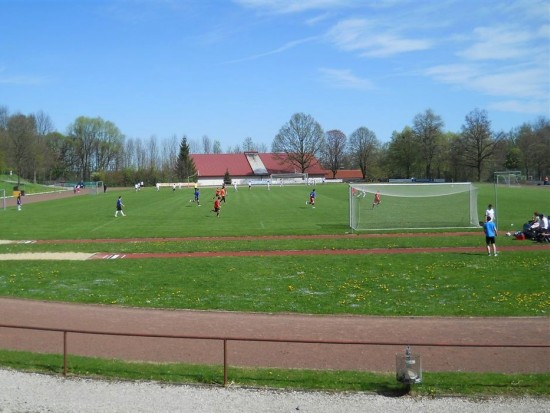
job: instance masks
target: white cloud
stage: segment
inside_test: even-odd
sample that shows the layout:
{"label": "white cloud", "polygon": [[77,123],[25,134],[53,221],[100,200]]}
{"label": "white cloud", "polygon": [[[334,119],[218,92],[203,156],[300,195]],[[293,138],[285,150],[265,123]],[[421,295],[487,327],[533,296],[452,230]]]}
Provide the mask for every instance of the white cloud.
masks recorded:
{"label": "white cloud", "polygon": [[336,24],[327,34],[328,40],[333,43],[342,50],[359,52],[360,55],[366,57],[388,57],[393,55],[402,53],[429,49],[432,45],[432,41],[425,39],[414,39],[406,38],[396,32],[387,31],[383,32],[382,30],[375,22],[364,19],[347,19]]}
{"label": "white cloud", "polygon": [[233,60],[226,62],[227,63],[236,63],[253,60],[272,55],[280,53],[298,46],[305,43],[311,42],[317,39],[316,37],[309,37],[307,38],[301,39],[288,42],[276,49],[242,58]]}
{"label": "white cloud", "polygon": [[472,85],[474,89],[493,96],[506,96],[539,99],[548,99],[548,89],[550,80],[547,77],[549,72],[536,68],[529,68],[522,70],[518,69],[504,70],[501,72],[492,72],[480,74],[476,78],[472,79]]}
{"label": "white cloud", "polygon": [[324,13],[308,19],[304,22],[309,26],[314,26],[323,21],[329,18],[330,18],[330,13]]}
{"label": "white cloud", "polygon": [[550,98],[549,93],[550,82],[547,69],[534,67],[510,66],[503,67],[497,66],[458,64],[454,65],[445,65],[433,67],[426,70],[425,74],[442,83],[458,85],[466,89],[475,91],[490,96],[496,96],[511,97],[513,102],[519,99],[526,99],[532,101],[528,106],[541,107],[545,101],[547,106]]}
{"label": "white cloud", "polygon": [[436,79],[438,81],[449,84],[466,84],[470,82],[472,78],[477,77],[477,70],[472,66],[464,64],[451,64],[449,65],[441,65],[432,67],[426,70],[425,74]]}
{"label": "white cloud", "polygon": [[465,89],[488,96],[508,99],[493,103],[491,109],[521,113],[549,114],[550,98],[549,34],[548,23],[539,25],[533,24],[529,25],[507,26],[500,24],[490,27],[477,27],[461,38],[461,42],[470,41],[470,46],[454,53],[459,59],[458,63],[444,64],[428,68],[424,73],[438,82],[460,86]]}
{"label": "white cloud", "polygon": [[505,101],[500,101],[492,103],[488,105],[488,109],[497,111],[519,113],[532,114],[537,115],[541,113],[548,113],[550,110],[550,105],[548,101],[534,101],[510,100]]}
{"label": "white cloud", "polygon": [[547,0],[516,0],[512,2],[499,2],[493,6],[495,10],[501,11],[511,16],[516,20],[533,21],[533,19],[547,19],[549,11],[549,5]]}
{"label": "white cloud", "polygon": [[340,69],[322,68],[318,70],[322,73],[322,81],[332,87],[362,90],[372,90],[374,87],[371,81],[367,79],[359,77],[353,74],[351,70],[347,69]]}
{"label": "white cloud", "polygon": [[456,54],[470,60],[503,60],[520,58],[529,54],[531,48],[529,43],[533,38],[533,34],[525,30],[517,30],[500,27],[482,27],[474,29],[473,33],[476,41],[472,46]]}

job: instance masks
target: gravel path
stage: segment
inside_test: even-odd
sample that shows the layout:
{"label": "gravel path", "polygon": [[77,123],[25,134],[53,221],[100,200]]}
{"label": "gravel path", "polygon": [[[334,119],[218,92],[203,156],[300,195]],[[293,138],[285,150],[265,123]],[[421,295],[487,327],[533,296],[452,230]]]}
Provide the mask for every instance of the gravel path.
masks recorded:
{"label": "gravel path", "polygon": [[505,398],[477,399],[453,398],[430,398],[410,397],[392,398],[363,393],[337,393],[280,391],[236,388],[219,388],[179,385],[164,385],[146,382],[115,382],[24,373],[8,370],[0,370],[0,413],[32,412],[37,413],[109,412],[113,413],[164,412],[220,412],[229,413],[264,412],[347,412],[408,412],[439,413],[445,411],[467,413],[473,412],[524,413],[550,412],[550,400],[542,398],[523,398],[519,399]]}

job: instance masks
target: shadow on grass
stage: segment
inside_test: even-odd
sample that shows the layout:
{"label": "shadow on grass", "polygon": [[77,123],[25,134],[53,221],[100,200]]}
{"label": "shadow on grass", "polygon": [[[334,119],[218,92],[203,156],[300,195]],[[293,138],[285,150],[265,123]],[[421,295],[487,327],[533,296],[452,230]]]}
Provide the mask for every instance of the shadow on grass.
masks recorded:
{"label": "shadow on grass", "polygon": [[341,230],[345,232],[346,231],[351,231],[349,225],[335,224],[325,224],[317,223],[318,227],[329,230]]}
{"label": "shadow on grass", "polygon": [[403,384],[396,384],[395,386],[391,385],[382,385],[376,392],[378,395],[386,397],[395,398],[406,396],[410,395],[411,391],[411,386]]}

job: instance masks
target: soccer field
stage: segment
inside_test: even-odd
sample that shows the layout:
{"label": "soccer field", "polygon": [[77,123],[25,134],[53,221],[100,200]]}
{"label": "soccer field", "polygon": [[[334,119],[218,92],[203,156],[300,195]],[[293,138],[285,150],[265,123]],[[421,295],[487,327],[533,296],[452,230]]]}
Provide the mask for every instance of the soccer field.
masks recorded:
{"label": "soccer field", "polygon": [[[145,188],[137,192],[132,189],[109,189],[106,194],[94,195],[79,194],[72,197],[40,203],[24,204],[22,213],[16,213],[13,207],[1,212],[3,239],[77,239],[100,238],[189,237],[344,234],[350,232],[349,217],[348,186],[344,184],[316,185],[317,198],[316,209],[306,204],[312,186],[282,186],[242,188],[236,191],[229,187],[226,203],[221,204],[221,215],[217,219],[212,211],[215,188],[201,188],[201,207],[193,203],[193,188],[176,189],[164,188],[157,192],[155,188]],[[501,230],[515,230],[530,218],[535,210],[542,212],[546,209],[550,210],[550,191],[542,187],[503,187],[498,190],[497,219]],[[401,208],[384,199],[382,203],[375,211],[378,228],[389,228],[403,222],[403,217],[411,212],[405,203]],[[495,203],[495,191],[493,185],[479,185],[478,210],[481,219],[488,203]],[[119,195],[124,199],[126,217],[114,219],[116,201]]]}
{"label": "soccer field", "polygon": [[[109,189],[107,193],[94,196],[81,194],[71,198],[24,205],[23,214],[15,214],[8,209],[11,224],[3,236],[9,239],[107,238],[164,237],[212,237],[219,236],[268,235],[341,234],[348,231],[347,185],[327,185],[322,187],[317,186],[318,203],[315,209],[306,204],[311,187],[305,186],[271,186],[269,190],[265,187],[255,186],[250,190],[244,187],[235,192],[233,188],[228,189],[227,202],[221,204],[221,213],[218,219],[212,211],[214,200],[215,188],[201,188],[200,207],[193,201],[193,188],[176,189],[164,188],[157,192],[155,188],[144,188],[138,192],[128,189]],[[119,195],[124,199],[126,217],[114,219],[116,201]]]}

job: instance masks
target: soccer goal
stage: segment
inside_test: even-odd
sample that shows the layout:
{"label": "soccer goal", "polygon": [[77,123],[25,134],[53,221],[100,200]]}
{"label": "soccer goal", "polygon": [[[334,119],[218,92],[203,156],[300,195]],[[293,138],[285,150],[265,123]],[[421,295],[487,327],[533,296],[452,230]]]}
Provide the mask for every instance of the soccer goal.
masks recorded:
{"label": "soccer goal", "polygon": [[[479,220],[477,212],[477,189],[470,183],[409,183],[397,184],[384,183],[380,184],[349,184],[349,225],[355,231],[368,230],[427,229],[443,229],[479,227]],[[380,194],[380,203],[374,203],[376,193]]]}
{"label": "soccer goal", "polygon": [[90,188],[89,194],[93,195],[104,194],[104,182],[102,181],[93,181],[95,182],[90,182],[86,183],[86,186]]}
{"label": "soccer goal", "polygon": [[277,174],[271,174],[270,176],[271,184],[275,185],[282,184],[303,184],[308,182],[308,173],[279,173]]}
{"label": "soccer goal", "polygon": [[[494,188],[495,198],[494,202],[495,214],[495,223],[499,228],[499,221],[500,211],[502,207],[499,203],[498,192],[498,188],[508,187],[509,188],[520,187],[521,177],[521,171],[501,171],[499,172],[494,172]],[[506,204],[504,207],[506,210]]]}
{"label": "soccer goal", "polygon": [[520,186],[521,178],[521,171],[505,171],[503,172],[494,172],[494,179],[495,185],[502,185],[510,187],[513,186]]}

